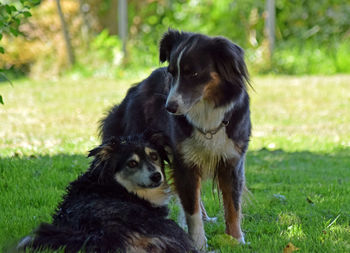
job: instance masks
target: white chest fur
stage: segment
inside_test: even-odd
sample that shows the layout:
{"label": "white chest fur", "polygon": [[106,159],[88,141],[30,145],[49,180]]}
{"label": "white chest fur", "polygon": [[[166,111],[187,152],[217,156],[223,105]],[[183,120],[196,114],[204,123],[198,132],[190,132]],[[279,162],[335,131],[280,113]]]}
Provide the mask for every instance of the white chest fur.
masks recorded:
{"label": "white chest fur", "polygon": [[213,177],[216,168],[221,160],[225,160],[239,157],[239,155],[235,148],[234,142],[227,137],[224,127],[219,132],[214,135],[212,139],[209,140],[204,137],[204,135],[197,130],[194,130],[191,137],[187,139],[179,145],[180,151],[182,153],[185,163],[189,166],[197,166],[201,169],[202,177],[204,178]]}
{"label": "white chest fur", "polygon": [[[180,143],[178,147],[180,152],[182,155],[185,162],[188,166],[197,166],[201,169],[201,173],[203,178],[213,177],[215,171],[220,161],[229,159],[238,158],[239,154],[235,147],[235,143],[227,136],[225,127],[222,127],[217,133],[213,135],[212,139],[208,139],[199,131],[195,127],[191,136]],[[223,119],[226,112],[233,108],[233,104],[224,108],[214,108],[210,105],[202,101],[195,105],[187,116],[187,119],[196,127],[200,128],[205,131],[217,127]]]}

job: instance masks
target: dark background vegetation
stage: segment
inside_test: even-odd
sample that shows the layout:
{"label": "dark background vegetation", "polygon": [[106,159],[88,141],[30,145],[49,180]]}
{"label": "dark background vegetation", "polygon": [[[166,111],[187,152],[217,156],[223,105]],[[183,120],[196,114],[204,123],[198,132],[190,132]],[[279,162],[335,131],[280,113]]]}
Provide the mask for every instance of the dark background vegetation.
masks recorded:
{"label": "dark background vegetation", "polygon": [[[24,14],[18,27],[19,35],[5,33],[0,43],[6,52],[0,55],[0,68],[16,74],[28,75],[36,78],[67,74],[89,77],[94,76],[120,76],[127,70],[154,67],[158,66],[158,42],[162,35],[169,27],[187,31],[199,32],[211,35],[223,35],[236,42],[246,50],[246,59],[252,73],[263,74],[267,73],[288,74],[330,74],[350,72],[350,5],[348,0],[321,0],[317,1],[299,0],[276,0],[276,22],[275,33],[276,39],[275,50],[271,58],[269,56],[266,36],[264,31],[266,16],[265,1],[245,0],[128,0],[128,32],[127,57],[123,59],[122,46],[118,35],[118,0],[42,0],[40,4],[30,9],[32,16]],[[67,52],[56,2],[60,2],[70,37],[75,57],[75,62],[72,69],[67,62]],[[10,1],[2,0],[2,2],[13,5],[20,9],[29,1],[20,0]],[[2,3],[0,10],[3,16],[6,10]]]}

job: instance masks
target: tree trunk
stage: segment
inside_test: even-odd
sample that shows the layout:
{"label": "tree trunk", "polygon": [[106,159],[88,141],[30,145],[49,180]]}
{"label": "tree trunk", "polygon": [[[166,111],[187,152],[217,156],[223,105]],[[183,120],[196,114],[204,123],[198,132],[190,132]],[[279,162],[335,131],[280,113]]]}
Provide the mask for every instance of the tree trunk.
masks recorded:
{"label": "tree trunk", "polygon": [[122,41],[123,51],[124,55],[124,59],[128,58],[127,57],[127,50],[126,46],[128,34],[128,21],[127,0],[119,0],[118,11],[118,34],[120,38]]}
{"label": "tree trunk", "polygon": [[99,17],[99,21],[102,25],[103,28],[107,28],[109,32],[109,34],[113,35],[117,35],[118,33],[118,26],[117,22],[118,10],[118,4],[119,0],[109,0],[108,9],[103,15]]}
{"label": "tree trunk", "polygon": [[60,0],[56,0],[58,13],[60,18],[61,24],[62,29],[66,46],[67,53],[68,57],[69,63],[71,66],[74,65],[75,61],[75,58],[71,41],[69,34],[68,28],[65,21],[60,2]]}
{"label": "tree trunk", "polygon": [[275,0],[266,0],[266,12],[267,14],[265,24],[265,34],[268,41],[269,57],[271,58],[272,56],[275,44]]}
{"label": "tree trunk", "polygon": [[80,13],[82,17],[83,22],[81,32],[82,30],[82,37],[85,44],[87,45],[89,44],[89,40],[91,29],[87,14],[87,13],[89,9],[90,8],[88,4],[83,1],[85,0],[79,0],[79,5]]}

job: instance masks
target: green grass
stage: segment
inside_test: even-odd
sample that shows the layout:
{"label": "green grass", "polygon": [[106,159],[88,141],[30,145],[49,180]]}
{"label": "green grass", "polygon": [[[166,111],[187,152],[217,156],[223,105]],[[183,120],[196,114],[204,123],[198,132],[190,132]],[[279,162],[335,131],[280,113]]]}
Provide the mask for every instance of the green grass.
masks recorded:
{"label": "green grass", "polygon": [[[350,76],[336,76],[328,77],[274,77],[252,78],[255,91],[251,91],[253,134],[247,158],[246,172],[247,186],[250,192],[246,194],[243,210],[244,215],[243,228],[248,244],[232,246],[226,239],[221,240],[224,229],[222,202],[209,182],[204,185],[204,201],[209,215],[218,217],[218,223],[205,225],[210,249],[219,249],[223,252],[281,252],[290,241],[303,252],[350,252]],[[41,221],[48,221],[64,191],[65,186],[88,167],[87,151],[99,142],[97,134],[98,121],[109,107],[121,100],[130,84],[141,79],[140,75],[132,78],[124,78],[119,81],[99,79],[78,80],[66,79],[55,81],[32,81],[26,80],[15,82],[13,87],[0,83],[0,91],[5,101],[5,106],[0,106],[0,250],[3,251],[35,228]],[[178,208],[172,203],[172,217],[176,217]]]}

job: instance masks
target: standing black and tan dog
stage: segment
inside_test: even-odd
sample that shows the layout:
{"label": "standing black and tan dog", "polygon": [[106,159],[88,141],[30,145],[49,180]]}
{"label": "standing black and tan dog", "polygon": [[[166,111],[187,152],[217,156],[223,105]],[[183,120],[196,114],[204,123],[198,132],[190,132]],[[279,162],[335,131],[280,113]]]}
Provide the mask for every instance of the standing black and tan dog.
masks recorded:
{"label": "standing black and tan dog", "polygon": [[248,74],[246,69],[243,50],[238,46],[223,37],[210,37],[199,34],[169,30],[163,37],[160,43],[160,61],[169,63],[168,67],[155,70],[149,77],[129,90],[127,95],[121,104],[113,108],[102,122],[101,133],[104,140],[112,135],[127,135],[143,132],[147,127],[159,130],[171,138],[174,151],[173,173],[176,190],[181,200],[186,216],[189,234],[199,248],[205,248],[206,240],[201,213],[200,196],[201,180],[209,177],[216,181],[222,193],[225,212],[226,232],[244,243],[244,238],[240,227],[241,211],[241,195],[245,180],[244,171],[245,156],[248,146],[251,129],[249,98],[247,91]]}

